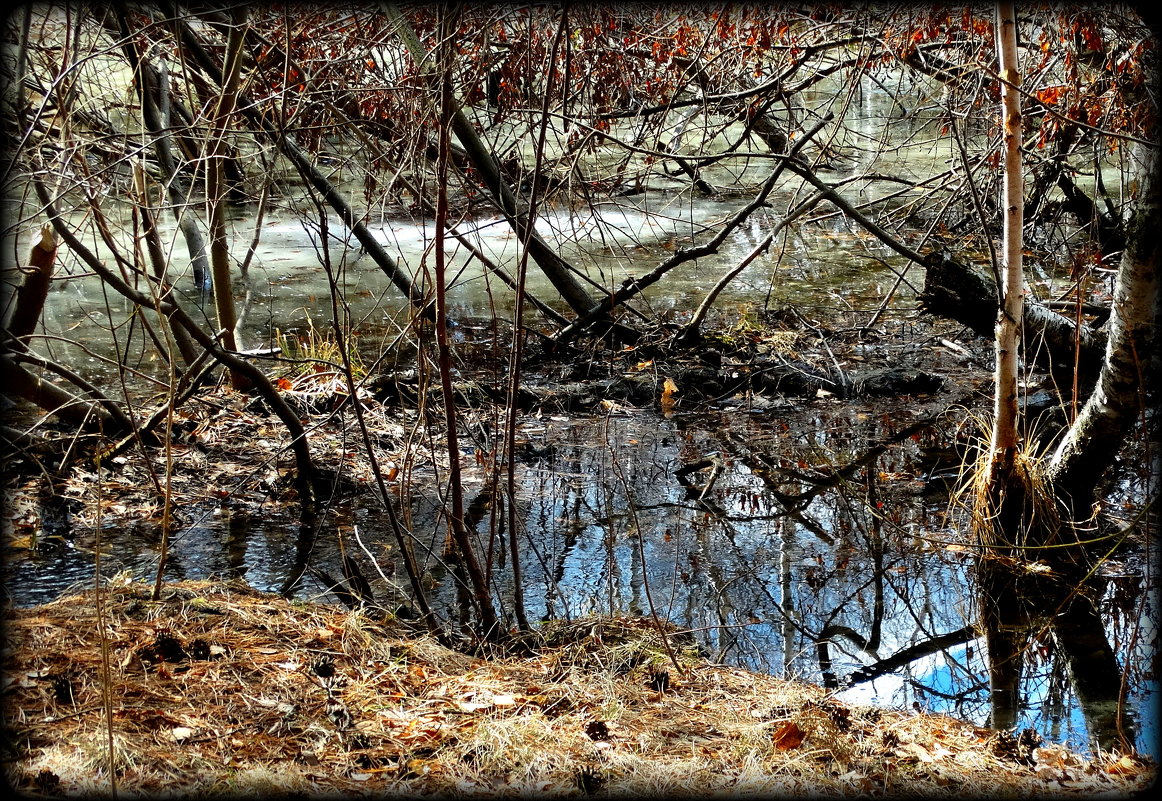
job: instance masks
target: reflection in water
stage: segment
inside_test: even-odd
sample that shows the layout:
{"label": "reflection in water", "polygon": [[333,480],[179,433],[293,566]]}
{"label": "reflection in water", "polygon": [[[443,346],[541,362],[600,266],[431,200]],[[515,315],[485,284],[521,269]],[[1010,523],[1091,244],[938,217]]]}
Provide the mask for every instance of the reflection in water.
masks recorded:
{"label": "reflection in water", "polygon": [[[526,607],[531,620],[602,614],[649,614],[651,599],[659,614],[694,632],[709,656],[760,671],[826,684],[852,701],[941,710],[984,724],[1001,709],[1005,725],[1034,728],[1057,742],[1110,744],[1110,677],[1120,675],[1105,632],[1092,604],[1071,603],[1057,619],[1056,638],[1039,632],[1011,665],[1025,671],[1006,677],[993,664],[995,690],[1011,680],[1010,706],[990,704],[988,652],[975,630],[974,562],[950,528],[947,497],[925,456],[936,434],[907,420],[904,412],[871,416],[839,403],[770,414],[731,410],[716,416],[663,416],[652,411],[621,411],[593,420],[551,417],[527,423],[521,435],[534,443],[519,466],[517,506]],[[389,605],[406,602],[405,584],[395,575],[382,580],[368,553],[383,567],[396,555],[383,508],[365,494],[338,499],[315,520],[303,523],[275,513],[261,520],[228,505],[184,510],[191,523],[174,534],[165,575],[170,578],[237,577],[261,589],[313,599],[331,599],[320,576],[342,576],[337,532],[359,530],[361,548],[347,542],[379,600]],[[415,474],[406,513],[435,611],[452,624],[467,622],[467,598],[453,564],[446,563],[438,499]],[[91,580],[90,544],[77,537],[7,567],[6,585],[24,603],[50,597],[77,580]],[[505,554],[504,507],[478,502],[469,507],[482,552],[496,554],[493,582],[508,612],[512,556]],[[156,531],[106,531],[104,564],[130,568],[147,579],[156,568]],[[487,488],[485,470],[472,458],[465,459],[469,498]],[[856,465],[836,478],[831,468]]]}
{"label": "reflection in water", "polygon": [[1121,674],[1117,659],[1111,647],[1099,611],[1094,603],[1087,595],[1079,593],[1069,598],[1054,622],[1053,629],[1056,641],[1065,654],[1079,702],[1083,709],[1091,737],[1099,747],[1106,749],[1124,749],[1125,744],[1135,742],[1136,716],[1131,710],[1124,717],[1119,702],[1122,695]]}
{"label": "reflection in water", "polygon": [[[778,675],[826,683],[853,699],[945,710],[985,724],[996,711],[990,703],[988,653],[977,636],[971,559],[948,530],[947,501],[924,472],[922,445],[897,420],[868,420],[837,407],[835,414],[818,415],[809,433],[753,415],[733,414],[716,421],[666,419],[649,412],[612,415],[598,422],[551,419],[524,433],[554,445],[548,453],[525,464],[519,498],[527,607],[538,618],[647,613],[646,583],[659,614],[694,632],[713,657]],[[1086,711],[1087,689],[1069,684],[1067,659],[1022,648],[1020,663],[1040,658],[1039,668],[1015,684],[1009,725],[1035,728],[1059,741],[1107,743],[1109,727],[1087,731],[1079,712]],[[885,439],[896,443],[840,483],[821,480],[822,468],[851,463]],[[817,463],[802,464],[803,438],[813,441]],[[1101,673],[1090,673],[1098,682],[1088,690],[1109,699]],[[487,536],[487,520],[477,530]]]}
{"label": "reflection in water", "polygon": [[[526,604],[531,619],[573,618],[589,614],[646,614],[652,601],[659,614],[694,632],[711,656],[753,669],[827,684],[852,700],[949,711],[968,719],[1034,727],[1056,742],[1090,743],[1080,709],[1109,718],[1110,676],[1118,675],[1105,629],[1116,630],[1120,664],[1135,662],[1155,633],[1136,638],[1121,630],[1137,623],[1137,605],[1104,619],[1082,603],[1067,606],[1053,628],[1008,632],[1018,659],[993,661],[996,706],[990,698],[989,650],[972,627],[978,619],[973,562],[950,527],[943,484],[924,460],[924,431],[901,437],[908,417],[822,405],[751,413],[744,405],[710,418],[662,417],[651,412],[614,413],[596,421],[550,418],[527,424],[523,435],[546,446],[521,462],[517,503]],[[167,578],[239,578],[260,589],[314,599],[330,599],[318,572],[341,576],[337,531],[357,530],[380,567],[398,557],[382,507],[361,496],[337,499],[315,520],[302,522],[277,509],[259,519],[227,504],[182,509],[185,527],[173,534]],[[538,230],[607,289],[652,267],[673,248],[704,234],[704,226],[735,211],[738,204],[656,194],[587,214],[557,209],[538,221]],[[836,216],[798,229],[739,277],[719,303],[752,300],[771,308],[839,292],[848,308],[865,297],[873,309],[885,298],[895,276],[852,255],[885,256]],[[310,311],[329,290],[307,221],[277,210],[267,217],[251,274],[256,294],[245,332],[246,346],[273,345],[276,333],[323,323]],[[62,272],[45,312],[46,353],[100,381],[109,375],[99,344],[73,332],[87,318],[100,328],[117,327],[133,367],[149,371],[152,350],[142,332],[128,324],[137,310],[106,293],[62,252]],[[37,549],[5,563],[5,587],[21,604],[45,600],[92,577],[91,536],[64,537],[47,529]],[[445,620],[465,621],[468,596],[446,556],[439,499],[416,474],[400,516],[409,524],[436,610]],[[797,187],[789,186],[713,257],[683,267],[641,298],[656,310],[691,308],[720,275],[762,240]],[[349,243],[335,243],[332,255],[345,298],[367,298],[358,328],[392,338],[399,301],[385,276]],[[451,297],[466,319],[506,310],[510,301],[456,242],[449,241],[459,273]],[[102,531],[103,563],[150,578],[156,566],[157,531],[144,528]],[[496,553],[493,584],[507,604],[512,565],[499,506],[473,507],[482,552]],[[418,273],[434,229],[431,220],[408,224],[383,223],[377,234],[401,265]],[[512,264],[518,242],[506,224],[480,218],[461,225],[474,245],[501,264]],[[362,549],[356,554],[379,599],[391,604],[407,600],[398,575],[382,580]],[[214,328],[204,294],[187,290],[185,307]],[[900,148],[898,174],[916,173],[912,149]],[[466,458],[466,480],[482,492],[486,477]],[[542,278],[533,273],[529,292],[553,297]],[[834,482],[826,469],[850,464],[857,466]],[[243,219],[233,240],[246,247],[249,222]],[[1143,727],[1144,750],[1156,751],[1156,736]],[[1099,724],[1092,741],[1108,744]],[[869,91],[866,103],[887,101]]]}

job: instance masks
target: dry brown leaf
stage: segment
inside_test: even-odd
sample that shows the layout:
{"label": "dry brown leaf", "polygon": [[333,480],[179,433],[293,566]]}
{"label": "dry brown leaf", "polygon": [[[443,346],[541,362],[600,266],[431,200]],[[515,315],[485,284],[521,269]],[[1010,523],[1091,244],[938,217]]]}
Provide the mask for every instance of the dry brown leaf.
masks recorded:
{"label": "dry brown leaf", "polygon": [[1107,766],[1107,772],[1116,775],[1130,775],[1138,772],[1142,769],[1130,755],[1123,755],[1116,761]]}
{"label": "dry brown leaf", "polygon": [[805,734],[797,725],[794,721],[786,721],[775,729],[772,738],[775,746],[780,750],[788,750],[796,748],[800,746],[805,738]]}

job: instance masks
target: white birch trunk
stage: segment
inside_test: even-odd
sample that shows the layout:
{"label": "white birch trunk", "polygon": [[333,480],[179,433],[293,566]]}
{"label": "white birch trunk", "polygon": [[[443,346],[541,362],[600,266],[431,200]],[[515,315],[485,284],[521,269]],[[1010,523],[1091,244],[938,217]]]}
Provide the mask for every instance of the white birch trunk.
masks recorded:
{"label": "white birch trunk", "polygon": [[1004,227],[1001,265],[1003,280],[1001,308],[996,327],[996,352],[994,421],[992,443],[992,479],[998,478],[1010,466],[1018,444],[1018,395],[1017,391],[1020,327],[1023,314],[1022,228],[1023,224],[1023,175],[1020,149],[1021,137],[1021,114],[1018,88],[1020,80],[1017,62],[1017,34],[1014,5],[1006,1],[998,4],[997,41],[1000,68],[1004,158],[1004,179],[1002,205],[1004,212]]}

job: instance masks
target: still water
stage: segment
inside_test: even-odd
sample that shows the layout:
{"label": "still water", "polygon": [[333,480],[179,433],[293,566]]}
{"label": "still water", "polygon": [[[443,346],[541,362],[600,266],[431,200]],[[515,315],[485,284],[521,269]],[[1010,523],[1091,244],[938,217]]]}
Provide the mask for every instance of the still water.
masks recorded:
{"label": "still water", "polygon": [[[524,418],[519,436],[532,446],[519,466],[517,504],[526,608],[531,620],[599,614],[658,614],[693,632],[712,658],[791,678],[833,683],[841,699],[944,711],[984,724],[990,714],[985,643],[962,631],[976,619],[972,558],[948,506],[957,466],[937,458],[948,435],[932,428],[897,442],[845,484],[822,487],[764,476],[761,462],[841,466],[887,440],[937,406],[893,402],[881,410],[824,399],[804,402],[733,396],[703,408],[664,415],[658,410],[616,407],[599,416],[537,415]],[[406,601],[400,575],[378,576],[396,550],[384,511],[372,497],[335,497],[318,520],[304,526],[288,509],[268,508],[258,517],[245,505],[214,501],[181,510],[182,524],[171,542],[166,578],[237,578],[263,590],[334,603],[308,564],[339,576],[336,531],[360,532],[359,560],[385,603]],[[813,230],[809,259],[794,245],[755,265],[720,304],[795,305],[818,318],[832,310],[875,309],[896,279],[895,272],[852,265],[853,234]],[[318,264],[317,238],[300,220],[270,220],[250,274],[255,297],[247,321],[248,346],[272,344],[277,332],[327,324],[327,277]],[[1066,670],[1047,637],[1037,642],[1024,685],[1023,727],[1033,727],[1049,740],[1086,748],[1090,737]],[[92,537],[79,531],[5,563],[4,585],[16,603],[35,603],[92,580]],[[416,474],[401,508],[442,618],[454,622],[460,612],[453,571],[442,557],[444,529],[433,477]],[[646,218],[623,212],[615,227],[637,243],[597,269],[616,284],[626,272],[643,272],[678,238],[731,210],[705,200],[650,237],[640,229]],[[333,259],[352,309],[370,309],[354,325],[387,332],[400,308],[384,275],[354,249],[336,241]],[[690,309],[722,270],[750,250],[773,218],[762,214],[712,263],[694,265],[645,300],[652,309]],[[103,565],[149,580],[158,568],[159,533],[146,526],[103,531]],[[80,320],[107,325],[111,312],[102,295],[77,280],[55,292],[44,326],[77,340]],[[467,264],[455,290],[458,315],[475,317],[506,302],[484,273]],[[474,520],[482,553],[494,548],[499,597],[510,600],[512,554],[486,512]],[[432,228],[397,223],[383,230],[408,266],[418,268]],[[1149,711],[1150,685],[1134,686],[1141,749],[1157,754],[1157,730]],[[1153,631],[1128,636],[1138,620],[1136,606],[1112,613],[1108,631],[1116,643],[1151,643]],[[477,220],[477,245],[502,257],[513,244],[506,228]],[[482,442],[463,441],[467,500],[485,489],[486,476],[473,457]],[[905,664],[877,674],[876,666],[901,652],[914,654]],[[1146,645],[1118,655],[1136,662],[1148,659]],[[547,235],[563,224],[582,229],[580,220],[546,220]],[[605,235],[587,253],[611,252]],[[72,354],[78,361],[99,367],[92,353]],[[896,303],[904,309],[911,295],[906,283]],[[576,258],[588,251],[578,240]]]}
{"label": "still water", "polygon": [[[666,415],[655,409],[616,407],[599,416],[537,415],[523,418],[521,436],[533,446],[518,467],[517,510],[526,607],[531,620],[599,614],[657,614],[691,630],[711,657],[790,678],[835,684],[838,696],[852,701],[944,711],[985,725],[990,710],[984,642],[963,632],[977,617],[970,553],[948,502],[956,467],[932,455],[947,451],[947,433],[931,430],[895,441],[895,435],[933,409],[897,404],[878,410],[823,399],[800,402],[745,397]],[[389,573],[394,547],[384,511],[367,494],[334,498],[319,519],[303,525],[293,510],[209,501],[183,508],[165,572],[167,578],[238,578],[262,590],[334,602],[308,565],[337,574],[337,531],[360,533],[359,560],[384,602],[404,601],[399,575]],[[325,235],[311,218],[284,211],[266,217],[247,280],[234,287],[239,300],[250,290],[242,347],[273,347],[280,336],[327,326],[331,314],[324,248],[353,326],[372,353],[400,334],[407,317],[393,286],[332,219]],[[719,308],[797,306],[814,320],[858,310],[869,319],[892,292],[891,319],[905,319],[921,275],[833,215],[783,236],[722,295]],[[643,273],[732,214],[743,202],[650,194],[591,211],[550,209],[539,222],[541,233],[590,275],[595,295]],[[108,360],[117,352],[145,374],[156,368],[151,347],[131,323],[133,311],[65,256],[44,317],[44,352],[97,378],[110,376]],[[1049,740],[1085,749],[1091,740],[1066,668],[1048,636],[1035,639],[1022,689],[1021,727],[1032,727]],[[799,187],[781,186],[770,209],[759,210],[714,257],[683,266],[634,302],[651,313],[688,311],[766,235]],[[1134,666],[1131,705],[1138,715],[1140,749],[1158,756],[1158,731],[1152,711],[1153,612],[1117,595],[1137,574],[1119,566],[1110,577],[1108,633],[1122,663]],[[92,532],[74,531],[4,560],[4,589],[15,604],[33,604],[93,580]],[[444,531],[434,478],[412,475],[402,509],[442,618],[454,622],[460,612],[453,571],[441,556]],[[454,322],[509,312],[512,294],[451,239],[458,273],[452,291]],[[152,579],[158,564],[159,533],[148,525],[102,531],[102,562],[108,570]],[[431,220],[385,220],[376,232],[405,270],[423,276],[433,232]],[[847,463],[887,440],[893,443],[865,469],[835,487],[770,477],[769,464],[835,466]],[[517,239],[499,220],[473,217],[459,226],[478,249],[512,269]],[[482,551],[495,553],[497,596],[509,603],[514,556],[490,514],[474,520]],[[463,449],[467,498],[486,489],[470,438]],[[184,303],[215,329],[206,296],[186,283]],[[250,242],[254,221],[243,215],[233,221],[236,242]],[[550,300],[550,288],[532,272],[529,291]],[[876,669],[902,653],[912,657],[881,673]],[[901,357],[872,349],[869,359]],[[88,336],[111,328],[124,336]]]}

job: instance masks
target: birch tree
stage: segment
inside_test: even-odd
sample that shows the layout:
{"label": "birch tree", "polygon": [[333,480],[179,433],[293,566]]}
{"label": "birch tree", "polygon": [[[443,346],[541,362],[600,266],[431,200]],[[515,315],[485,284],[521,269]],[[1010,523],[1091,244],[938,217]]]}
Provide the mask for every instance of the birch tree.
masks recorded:
{"label": "birch tree", "polygon": [[998,4],[997,47],[999,55],[1003,130],[1004,172],[1002,204],[1003,214],[1003,240],[1001,273],[1003,280],[1000,296],[1000,309],[996,326],[994,416],[989,479],[994,496],[1011,473],[1018,443],[1018,397],[1019,345],[1023,307],[1022,235],[1023,225],[1023,175],[1021,149],[1020,77],[1018,64],[1016,20],[1014,6],[1010,1]]}

